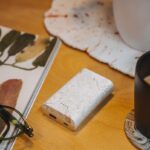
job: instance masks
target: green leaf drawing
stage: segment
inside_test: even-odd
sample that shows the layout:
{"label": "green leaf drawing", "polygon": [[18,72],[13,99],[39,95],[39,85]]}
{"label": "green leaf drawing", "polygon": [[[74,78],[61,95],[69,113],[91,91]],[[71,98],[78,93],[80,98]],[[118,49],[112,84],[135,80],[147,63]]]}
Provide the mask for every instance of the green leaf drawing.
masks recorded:
{"label": "green leaf drawing", "polygon": [[0,52],[2,52],[3,53],[6,48],[11,44],[20,36],[20,32],[13,30],[12,30],[6,34],[2,39],[0,42]]}
{"label": "green leaf drawing", "polygon": [[4,64],[3,63],[0,59],[0,65]]}
{"label": "green leaf drawing", "polygon": [[38,38],[38,40],[34,43],[35,44],[30,46],[26,48],[25,48],[23,52],[19,52],[16,56],[16,63],[21,62],[23,62],[35,57],[36,56],[43,51],[44,51],[48,44],[49,40],[50,39],[42,38]]}
{"label": "green leaf drawing", "polygon": [[54,38],[53,40],[49,42],[49,44],[44,52],[33,61],[32,65],[35,66],[39,66],[44,67],[48,59],[50,54],[51,54],[51,52],[53,49],[57,40],[57,38]]}
{"label": "green leaf drawing", "polygon": [[33,44],[33,43],[35,39],[35,35],[30,34],[26,33],[23,34],[18,37],[20,38],[17,38],[17,39],[14,43],[10,48],[8,51],[8,56],[12,56],[17,54],[17,53],[21,51],[26,47],[29,45]]}

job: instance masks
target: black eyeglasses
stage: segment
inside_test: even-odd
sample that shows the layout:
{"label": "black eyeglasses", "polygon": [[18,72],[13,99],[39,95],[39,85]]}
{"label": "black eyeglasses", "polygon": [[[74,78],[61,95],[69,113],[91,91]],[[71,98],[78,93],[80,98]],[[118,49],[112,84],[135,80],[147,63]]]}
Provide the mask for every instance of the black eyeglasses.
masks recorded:
{"label": "black eyeglasses", "polygon": [[[14,108],[10,107],[11,106],[0,105],[0,143],[5,140],[10,140],[15,138],[24,133],[25,134],[29,136],[30,137],[34,136],[33,135],[33,130],[28,124],[23,117],[23,116],[19,111]],[[11,136],[12,135],[8,135],[8,133],[11,129],[12,126],[17,132],[16,132]],[[17,119],[18,118],[20,119]]]}

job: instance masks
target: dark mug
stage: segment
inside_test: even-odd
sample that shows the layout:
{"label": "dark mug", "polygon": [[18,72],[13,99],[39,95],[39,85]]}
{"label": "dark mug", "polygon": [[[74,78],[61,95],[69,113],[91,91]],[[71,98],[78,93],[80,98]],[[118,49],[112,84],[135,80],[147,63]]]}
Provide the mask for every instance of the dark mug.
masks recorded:
{"label": "dark mug", "polygon": [[148,52],[147,52],[139,58],[139,59],[136,66],[135,79],[134,101],[135,115],[135,127],[145,136],[149,138],[150,138],[150,85],[144,81],[144,78],[150,75],[150,51]]}

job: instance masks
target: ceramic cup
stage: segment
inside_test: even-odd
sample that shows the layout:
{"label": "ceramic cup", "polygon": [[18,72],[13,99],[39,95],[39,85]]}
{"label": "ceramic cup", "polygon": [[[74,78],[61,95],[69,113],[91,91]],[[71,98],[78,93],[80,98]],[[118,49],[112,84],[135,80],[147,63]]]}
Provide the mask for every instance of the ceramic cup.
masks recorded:
{"label": "ceramic cup", "polygon": [[136,67],[135,80],[135,88],[134,95],[135,119],[135,125],[138,130],[145,136],[149,138],[150,138],[150,84],[149,84],[144,81],[144,78],[150,75],[150,51],[141,56],[137,63]]}
{"label": "ceramic cup", "polygon": [[113,8],[116,26],[122,38],[125,42],[127,44],[131,47],[141,51],[146,51],[150,50],[150,0],[113,0]]}

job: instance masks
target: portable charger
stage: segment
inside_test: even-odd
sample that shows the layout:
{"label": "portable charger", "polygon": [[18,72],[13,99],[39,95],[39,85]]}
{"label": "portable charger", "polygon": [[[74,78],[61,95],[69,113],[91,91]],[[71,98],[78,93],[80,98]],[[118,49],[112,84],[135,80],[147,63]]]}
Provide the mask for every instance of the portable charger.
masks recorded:
{"label": "portable charger", "polygon": [[83,69],[69,81],[53,95],[43,104],[43,110],[46,115],[52,119],[60,123],[66,127],[71,129],[72,130],[76,130],[80,125],[96,107],[113,91],[113,84],[110,80],[105,78],[98,74],[88,69]]}

